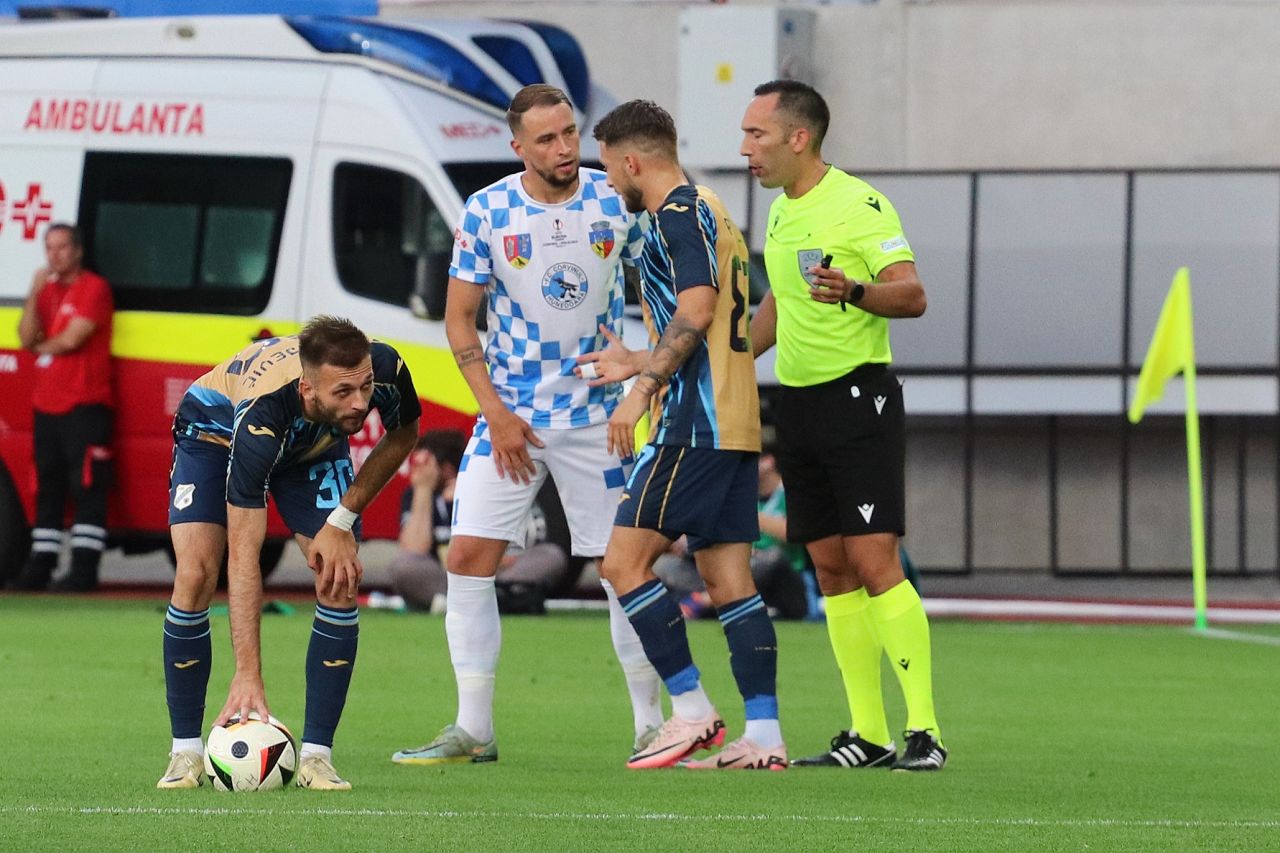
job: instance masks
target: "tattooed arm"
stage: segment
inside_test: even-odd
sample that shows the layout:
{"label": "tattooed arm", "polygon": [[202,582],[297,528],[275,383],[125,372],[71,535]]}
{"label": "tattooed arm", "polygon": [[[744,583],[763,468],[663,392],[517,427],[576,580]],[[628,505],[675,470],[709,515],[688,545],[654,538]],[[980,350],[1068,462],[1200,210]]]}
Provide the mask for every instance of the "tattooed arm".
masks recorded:
{"label": "tattooed arm", "polygon": [[611,418],[609,424],[609,451],[624,457],[630,455],[634,441],[634,428],[655,395],[704,340],[713,318],[719,292],[713,286],[692,286],[680,291],[677,296],[677,308],[647,360],[630,392]]}
{"label": "tattooed arm", "polygon": [[510,475],[520,482],[528,483],[536,471],[527,449],[528,442],[542,448],[543,443],[525,421],[510,411],[500,399],[489,374],[476,326],[477,315],[484,302],[486,291],[484,286],[450,277],[445,316],[446,333],[460,372],[477,400],[481,413],[489,427],[494,460],[500,476]]}

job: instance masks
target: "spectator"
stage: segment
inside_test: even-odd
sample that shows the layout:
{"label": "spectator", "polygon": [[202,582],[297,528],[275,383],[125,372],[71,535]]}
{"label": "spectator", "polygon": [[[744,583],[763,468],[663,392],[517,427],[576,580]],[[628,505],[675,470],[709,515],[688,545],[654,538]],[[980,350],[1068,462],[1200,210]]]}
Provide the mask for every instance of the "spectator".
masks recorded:
{"label": "spectator", "polygon": [[36,514],[30,555],[14,586],[19,589],[42,590],[48,587],[67,533],[64,528],[68,497],[76,508],[70,533],[71,570],[55,587],[64,591],[88,591],[97,588],[99,563],[106,541],[107,496],[111,473],[112,389],[110,355],[113,308],[112,292],[104,279],[82,267],[83,241],[79,227],[55,222],[44,234],[47,265],[36,272],[18,325],[21,346],[36,355],[32,400],[35,468],[37,473]]}

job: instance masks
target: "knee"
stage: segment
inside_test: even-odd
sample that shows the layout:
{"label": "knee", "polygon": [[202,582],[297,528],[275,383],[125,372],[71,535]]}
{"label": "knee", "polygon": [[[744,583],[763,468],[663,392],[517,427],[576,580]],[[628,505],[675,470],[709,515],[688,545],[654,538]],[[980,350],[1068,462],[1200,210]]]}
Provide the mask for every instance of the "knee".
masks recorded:
{"label": "knee", "polygon": [[214,594],[221,565],[221,559],[212,555],[193,556],[189,555],[179,555],[175,570],[174,601],[185,609],[200,609],[208,605]]}
{"label": "knee", "polygon": [[450,543],[446,559],[446,568],[449,573],[454,574],[479,577],[491,577],[495,575],[500,561],[506,547],[506,543],[498,543],[488,540],[475,541],[468,538],[456,538]]}

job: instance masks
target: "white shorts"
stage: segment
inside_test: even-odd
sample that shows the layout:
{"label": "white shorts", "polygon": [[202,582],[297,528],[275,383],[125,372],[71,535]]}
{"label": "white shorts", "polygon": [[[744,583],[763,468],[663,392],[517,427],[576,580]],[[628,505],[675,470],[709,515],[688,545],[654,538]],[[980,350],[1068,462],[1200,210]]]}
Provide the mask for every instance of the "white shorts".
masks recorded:
{"label": "white shorts", "polygon": [[533,501],[549,473],[557,489],[571,533],[573,555],[585,557],[603,556],[613,527],[615,510],[631,468],[631,459],[624,463],[607,452],[607,423],[575,428],[534,430],[546,447],[528,446],[537,473],[528,485],[507,477],[499,477],[491,453],[487,423],[478,420],[463,459],[455,487],[451,534],[524,543]]}

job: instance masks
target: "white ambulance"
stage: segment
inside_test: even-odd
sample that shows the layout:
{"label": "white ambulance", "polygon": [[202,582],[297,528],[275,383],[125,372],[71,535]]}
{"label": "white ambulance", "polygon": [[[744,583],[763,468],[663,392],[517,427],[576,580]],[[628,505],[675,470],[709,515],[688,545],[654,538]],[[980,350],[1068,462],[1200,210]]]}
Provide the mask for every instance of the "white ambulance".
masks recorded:
{"label": "white ambulance", "polygon": [[[455,368],[441,323],[455,218],[469,193],[521,167],[511,151],[503,113],[513,93],[526,83],[545,80],[571,93],[585,129],[601,93],[593,91],[579,45],[556,27],[488,21],[397,23],[338,17],[253,16],[125,19],[0,24],[0,579],[23,560],[34,492],[30,398],[33,359],[18,346],[17,319],[34,270],[43,264],[42,237],[50,221],[77,221],[86,233],[86,264],[111,282],[117,303],[113,349],[117,364],[116,487],[109,524],[113,542],[134,550],[165,542],[171,418],[187,384],[207,369],[255,338],[294,332],[307,317],[322,312],[348,316],[406,356],[423,402],[425,425],[469,428],[477,407]],[[394,482],[364,517],[367,537],[395,537],[400,487]],[[373,417],[352,445],[358,458],[378,440],[382,427]],[[270,533],[281,538],[286,531],[273,511]]]}

